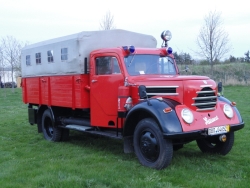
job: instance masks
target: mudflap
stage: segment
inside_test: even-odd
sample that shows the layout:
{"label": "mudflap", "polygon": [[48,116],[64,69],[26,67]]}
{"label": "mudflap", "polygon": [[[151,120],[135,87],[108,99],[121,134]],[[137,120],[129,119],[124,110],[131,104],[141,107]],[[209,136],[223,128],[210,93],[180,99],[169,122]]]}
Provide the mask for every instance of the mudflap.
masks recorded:
{"label": "mudflap", "polygon": [[37,123],[37,109],[29,108],[28,109],[28,117],[30,125],[38,124]]}
{"label": "mudflap", "polygon": [[124,153],[134,153],[133,140],[133,136],[128,136],[123,138],[124,149]]}

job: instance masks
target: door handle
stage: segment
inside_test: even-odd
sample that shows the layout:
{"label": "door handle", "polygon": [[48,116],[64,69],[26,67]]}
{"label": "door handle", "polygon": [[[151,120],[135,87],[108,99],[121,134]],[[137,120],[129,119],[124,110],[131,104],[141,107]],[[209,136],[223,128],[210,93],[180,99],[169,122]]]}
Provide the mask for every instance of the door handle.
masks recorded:
{"label": "door handle", "polygon": [[79,77],[77,80],[76,78],[76,83],[79,83],[77,84],[81,83],[81,79]]}
{"label": "door handle", "polygon": [[92,84],[93,83],[97,82],[97,80],[92,80]]}

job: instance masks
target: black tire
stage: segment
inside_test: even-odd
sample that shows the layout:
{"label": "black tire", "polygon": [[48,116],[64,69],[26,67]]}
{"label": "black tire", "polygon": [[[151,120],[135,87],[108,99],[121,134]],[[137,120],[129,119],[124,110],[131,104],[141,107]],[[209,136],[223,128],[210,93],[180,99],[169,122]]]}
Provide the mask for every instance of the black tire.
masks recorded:
{"label": "black tire", "polygon": [[226,142],[222,142],[219,140],[219,136],[214,136],[196,140],[198,146],[203,153],[210,153],[214,154],[215,153],[219,154],[224,155],[228,154],[232,148],[234,143],[234,132],[230,132],[226,134],[227,138]]}
{"label": "black tire", "polygon": [[171,162],[173,154],[173,146],[171,140],[165,139],[164,139],[161,131],[158,126],[158,125],[154,120],[150,118],[146,118],[146,119],[141,120],[137,125],[135,129],[134,136],[134,141],[133,139],[135,153],[141,164],[148,167],[157,169],[159,170],[164,168],[168,166]]}
{"label": "black tire", "polygon": [[70,130],[68,129],[62,129],[61,141],[65,142],[69,140],[69,136]]}
{"label": "black tire", "polygon": [[42,118],[42,131],[45,139],[51,141],[57,142],[61,140],[62,132],[61,128],[56,127],[50,111],[49,109],[48,109],[44,111]]}
{"label": "black tire", "polygon": [[176,151],[177,151],[183,148],[183,144],[179,144],[177,145],[173,145],[173,150]]}

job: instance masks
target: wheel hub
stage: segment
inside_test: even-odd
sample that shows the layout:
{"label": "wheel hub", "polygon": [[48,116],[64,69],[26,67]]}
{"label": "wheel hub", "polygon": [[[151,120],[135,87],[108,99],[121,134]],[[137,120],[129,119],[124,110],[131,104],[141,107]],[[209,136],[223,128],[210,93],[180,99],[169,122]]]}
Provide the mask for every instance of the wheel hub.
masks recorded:
{"label": "wheel hub", "polygon": [[53,135],[53,128],[52,123],[48,117],[45,121],[45,128],[48,136],[52,137]]}
{"label": "wheel hub", "polygon": [[156,161],[159,155],[159,149],[157,140],[154,135],[150,132],[144,132],[141,137],[140,140],[140,148],[142,153],[147,160],[152,161]]}

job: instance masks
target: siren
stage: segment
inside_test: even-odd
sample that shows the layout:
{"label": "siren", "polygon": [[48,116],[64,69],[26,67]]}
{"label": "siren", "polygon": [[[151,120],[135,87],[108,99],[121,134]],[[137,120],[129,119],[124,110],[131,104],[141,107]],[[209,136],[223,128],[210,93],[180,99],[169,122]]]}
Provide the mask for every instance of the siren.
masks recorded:
{"label": "siren", "polygon": [[135,51],[135,47],[133,46],[124,46],[122,47],[125,52],[131,54],[129,53],[134,53]]}
{"label": "siren", "polygon": [[162,47],[161,51],[163,56],[164,54],[165,56],[169,55],[173,53],[173,49],[170,47]]}
{"label": "siren", "polygon": [[172,50],[173,51],[171,47],[170,46],[167,50],[168,54],[172,54]]}

